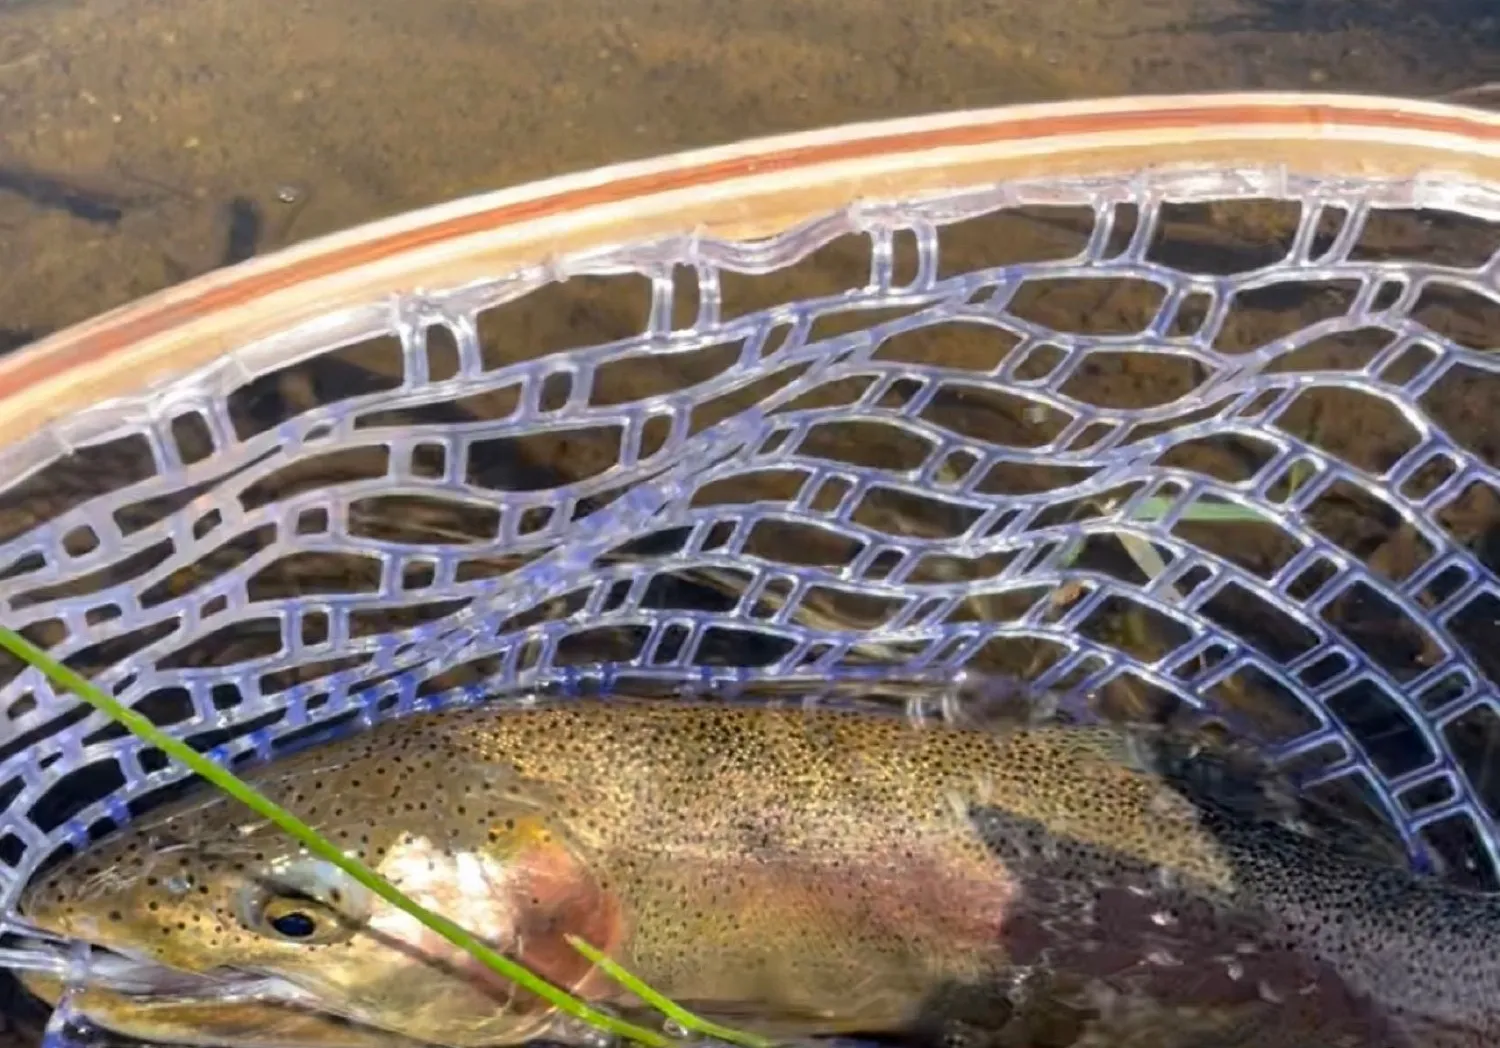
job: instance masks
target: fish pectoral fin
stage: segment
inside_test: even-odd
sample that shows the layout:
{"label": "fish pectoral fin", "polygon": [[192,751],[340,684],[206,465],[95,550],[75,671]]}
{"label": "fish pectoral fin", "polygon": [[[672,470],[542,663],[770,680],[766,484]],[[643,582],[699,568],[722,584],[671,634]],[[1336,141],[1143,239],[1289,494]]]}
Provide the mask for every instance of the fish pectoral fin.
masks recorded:
{"label": "fish pectoral fin", "polygon": [[[750,999],[729,1002],[719,1001],[677,1000],[678,1004],[691,1013],[709,1021],[747,1031],[773,1040],[790,1042],[810,1036],[872,1034],[893,1028],[878,1016],[868,1016],[845,1010],[791,1010]],[[641,1014],[655,1016],[656,1012],[645,1008]]]}

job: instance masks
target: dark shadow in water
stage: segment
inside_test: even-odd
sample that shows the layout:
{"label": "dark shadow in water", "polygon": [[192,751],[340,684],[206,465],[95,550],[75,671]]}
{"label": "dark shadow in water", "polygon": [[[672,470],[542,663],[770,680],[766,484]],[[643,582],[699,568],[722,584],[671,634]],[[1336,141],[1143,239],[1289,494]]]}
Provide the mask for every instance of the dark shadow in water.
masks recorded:
{"label": "dark shadow in water", "polygon": [[1410,31],[1417,21],[1432,26],[1463,27],[1468,31],[1469,43],[1483,46],[1500,45],[1500,11],[1491,0],[1423,0],[1419,4],[1407,0],[1250,0],[1239,13],[1202,19],[1181,27],[1206,32],[1334,33],[1368,31],[1397,33]]}
{"label": "dark shadow in water", "polygon": [[96,224],[113,225],[119,221],[127,208],[137,202],[127,197],[88,187],[65,179],[28,170],[17,166],[0,165],[0,191],[14,193],[40,208],[63,211],[76,218]]}
{"label": "dark shadow in water", "polygon": [[239,196],[232,199],[228,207],[228,228],[225,248],[220,262],[222,266],[233,265],[246,260],[257,254],[263,237],[264,223],[259,206],[247,197]]}
{"label": "dark shadow in water", "polygon": [[46,332],[24,328],[14,328],[0,326],[0,354],[4,354],[36,341],[45,336]]}
{"label": "dark shadow in water", "polygon": [[0,1048],[27,1048],[38,1043],[41,1039],[50,1009],[26,991],[14,974],[0,971]]}

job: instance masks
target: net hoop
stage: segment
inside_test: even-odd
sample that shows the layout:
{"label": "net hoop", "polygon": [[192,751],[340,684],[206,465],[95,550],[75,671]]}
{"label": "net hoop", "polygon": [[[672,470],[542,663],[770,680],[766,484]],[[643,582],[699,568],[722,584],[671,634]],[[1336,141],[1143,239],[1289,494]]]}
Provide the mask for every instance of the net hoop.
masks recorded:
{"label": "net hoop", "polygon": [[[419,386],[436,386],[420,350],[427,331],[443,325],[475,350],[473,315],[574,275],[629,273],[651,277],[649,328],[619,343],[600,344],[573,358],[592,379],[606,363],[640,363],[660,346],[651,341],[671,334],[670,299],[664,331],[658,330],[660,287],[672,267],[763,274],[791,266],[812,249],[845,232],[868,233],[870,285],[850,299],[856,306],[870,299],[915,301],[950,319],[974,302],[966,294],[1014,277],[1004,265],[938,303],[934,228],[1023,203],[1090,207],[1100,221],[1077,260],[1039,263],[1029,272],[1068,279],[1094,268],[1109,277],[1161,277],[1166,265],[1147,271],[1142,236],[1131,235],[1131,247],[1105,259],[1113,208],[1126,202],[1296,201],[1303,209],[1284,260],[1269,266],[1293,282],[1324,280],[1351,268],[1344,264],[1366,210],[1440,209],[1500,225],[1500,114],[1428,102],[1313,94],[1194,95],[1006,107],[809,131],[615,166],[472,197],[342,232],[200,277],[52,336],[0,360],[0,490],[19,486],[54,459],[122,436],[150,432],[154,440],[183,412],[211,417],[205,406],[278,369],[313,360],[332,347],[394,335],[403,356],[401,394],[416,403]],[[563,407],[543,408],[541,388],[549,376],[541,358],[481,368],[473,360],[457,385],[496,384],[495,372],[514,370],[524,388],[520,408],[503,423],[513,431],[631,415],[630,450],[618,462],[630,493],[594,513],[579,509],[597,493],[593,478],[560,484],[549,491],[495,486],[506,522],[485,539],[539,555],[497,581],[464,582],[490,606],[348,645],[349,632],[330,632],[351,650],[365,643],[371,672],[402,671],[380,684],[409,711],[429,663],[461,662],[471,644],[546,635],[547,665],[519,667],[520,642],[504,650],[510,686],[566,682],[573,665],[552,663],[557,637],[590,619],[613,623],[625,613],[605,600],[618,582],[629,582],[628,611],[643,608],[652,574],[603,559],[643,529],[692,529],[690,553],[714,568],[732,567],[742,548],[719,552],[705,513],[733,523],[737,539],[773,512],[725,499],[700,510],[693,498],[715,477],[754,471],[784,446],[761,440],[772,427],[766,412],[744,411],[689,437],[670,436],[665,465],[641,465],[658,452],[641,453],[644,411],[669,407],[678,430],[692,417],[692,406],[775,358],[826,359],[845,368],[809,330],[823,304],[797,314],[799,335],[776,347],[734,329],[743,344],[737,363],[700,387],[600,406],[570,395]],[[1435,549],[1430,564],[1401,582],[1375,578],[1359,556],[1335,548],[1301,520],[1305,506],[1274,501],[1269,466],[1264,479],[1239,488],[1198,477],[1194,489],[1259,505],[1274,525],[1296,534],[1302,548],[1272,580],[1258,580],[1222,558],[1201,561],[1222,571],[1216,578],[1267,591],[1291,620],[1318,627],[1319,645],[1293,660],[1267,655],[1257,664],[1325,700],[1339,680],[1362,675],[1410,717],[1432,758],[1400,773],[1372,777],[1380,809],[1411,843],[1423,828],[1444,819],[1468,818],[1481,838],[1487,866],[1500,869],[1495,820],[1440,736],[1446,725],[1471,708],[1499,708],[1493,673],[1482,672],[1470,649],[1443,638],[1443,660],[1415,679],[1401,679],[1352,654],[1345,674],[1311,686],[1315,654],[1348,647],[1290,590],[1320,554],[1340,575],[1374,585],[1407,619],[1446,621],[1500,586],[1491,568],[1443,534],[1433,520],[1463,481],[1500,490],[1495,462],[1445,443],[1441,425],[1421,425],[1421,441],[1379,477],[1282,433],[1274,450],[1278,469],[1308,455],[1329,476],[1393,495],[1388,505]],[[881,595],[907,586],[905,575],[889,582],[876,571],[880,542],[906,543],[905,558],[954,553],[955,542],[939,534],[903,537],[853,518],[857,500],[847,496],[834,511],[812,505],[818,484],[863,472],[861,483],[946,488],[936,494],[981,514],[967,533],[967,557],[1004,547],[1045,553],[1046,563],[1027,565],[1029,553],[993,585],[1003,597],[1026,571],[1039,585],[1065,588],[1078,573],[1064,560],[1065,545],[1086,539],[1088,529],[1157,542],[1182,554],[1176,565],[1190,564],[1189,546],[1171,545],[1173,520],[1144,521],[1113,505],[1093,520],[1039,521],[1049,492],[1018,497],[1026,515],[1007,522],[993,493],[979,491],[975,465],[959,481],[938,481],[934,468],[817,461],[811,481],[774,510],[800,519],[821,515],[869,540],[856,560],[836,568],[759,565],[756,587],[795,575],[798,595],[818,587],[864,585]],[[295,552],[306,492],[242,511],[245,479],[211,478],[173,452],[166,437],[153,444],[161,475],[192,500],[168,511],[138,534],[107,524],[103,552],[66,552],[64,538],[107,500],[160,495],[153,478],[123,485],[0,546],[7,558],[46,546],[46,578],[0,577],[0,601],[17,611],[17,625],[54,605],[68,619],[69,645],[174,615],[184,640],[211,627],[209,601],[193,592],[163,602],[121,601],[131,622],[94,630],[95,594],[47,594],[26,604],[11,602],[42,583],[87,581],[92,570],[150,538],[166,538],[184,569],[197,565],[196,526],[218,505],[234,527],[272,519],[278,536],[273,553]],[[67,725],[30,747],[53,765],[16,752],[0,760],[0,786],[14,773],[21,788],[0,817],[0,846],[8,831],[25,849],[14,863],[0,854],[0,932],[18,926],[12,907],[19,887],[58,842],[82,842],[101,818],[118,822],[124,790],[53,825],[25,812],[70,770],[118,749],[132,798],[169,779],[172,769],[147,770],[123,741],[85,742],[88,724]],[[1269,407],[1251,411],[1259,391],[1275,394],[1278,413],[1295,395],[1296,376],[1234,386],[1256,370],[1245,359],[1167,334],[1165,320],[1150,321],[1150,338],[1101,336],[1098,344],[1124,350],[1209,359],[1220,369],[1175,407],[1126,408],[1109,416],[1123,434],[1128,425],[1172,422],[1209,402],[1201,389],[1241,397],[1220,414],[1243,429],[1272,426]],[[1494,354],[1450,343],[1440,345],[1439,364],[1409,379],[1384,381],[1401,347],[1326,379],[1330,386],[1387,396],[1415,415],[1416,401],[1446,370],[1461,364],[1478,374],[1500,374]],[[978,628],[951,618],[963,580],[929,584],[940,599],[913,601],[888,622],[890,636],[951,634],[965,646],[944,648],[935,639],[910,664],[939,675],[982,642]],[[1068,617],[1045,618],[1041,602],[1007,625],[1014,635],[1077,638],[1087,610],[1126,591],[1168,617],[1202,618],[1199,598],[1186,612],[1162,595],[1188,576],[1183,569],[1157,586],[1091,577],[1095,587]],[[695,638],[717,617],[788,636],[787,665],[819,675],[837,652],[813,636],[841,631],[797,625],[786,613],[770,623],[754,619],[747,602],[722,615],[696,609],[690,616]],[[246,691],[259,704],[291,703],[285,730],[388,698],[364,687],[366,668],[327,673],[328,690],[335,697],[315,715],[299,689]],[[253,436],[213,438],[216,450],[232,447],[237,470],[265,452],[290,459],[316,454],[335,428],[293,421]],[[1172,471],[1155,465],[1155,451],[1119,451],[1113,444],[1088,482],[1058,484],[1058,498],[1111,492],[1112,482],[1155,483]],[[1318,707],[1319,726],[1291,742],[1283,755],[1294,760],[1331,742],[1348,743],[1324,772],[1330,778],[1375,766],[1335,712]],[[1404,318],[1427,278],[1451,283],[1495,301],[1500,252],[1475,267],[1416,265],[1399,310]],[[409,600],[408,586],[396,569],[420,557],[393,540],[381,546],[377,590],[339,596],[340,615],[361,601],[383,610]],[[403,458],[382,475],[348,481],[345,502],[382,487],[414,483],[417,433],[398,431],[358,439],[401,444]],[[45,725],[72,701],[39,684],[13,681],[10,698],[33,686],[37,703],[0,725],[0,745]],[[880,253],[900,226],[929,240],[913,287],[898,287]],[[1338,266],[1311,257],[1318,210],[1356,200],[1353,233],[1336,237]],[[204,673],[192,676],[192,724],[175,730],[252,724],[250,699],[221,719]],[[1199,630],[1172,655],[1174,672],[1236,643],[1224,629]],[[954,378],[953,369],[878,362],[883,386],[892,391],[915,374],[933,390]],[[566,530],[524,531],[518,522],[550,497],[580,512]],[[917,398],[889,411],[872,393],[859,402],[891,429],[925,425]],[[1360,264],[1359,314],[1386,318],[1396,307],[1377,307],[1383,263]],[[1398,491],[1426,463],[1448,454],[1454,475],[1421,497]],[[509,618],[592,587],[583,608],[510,629]],[[113,673],[132,699],[149,694],[165,647],[131,655],[147,670],[139,680]],[[272,602],[288,638],[303,596],[261,602],[235,591],[234,615]],[[276,732],[257,730],[215,748],[224,758],[269,752]],[[345,426],[338,438],[354,444],[351,426],[375,407],[376,394],[356,396],[327,419]],[[1423,587],[1451,568],[1464,577],[1439,610],[1419,605]],[[1164,683],[1185,691],[1212,685],[1213,668],[1169,681],[1166,655],[1145,668]],[[978,462],[992,435],[944,436],[941,453],[972,451]],[[1417,710],[1419,688],[1439,689],[1445,670],[1461,676],[1463,688]],[[273,657],[296,662],[327,654],[324,640],[289,643]],[[482,494],[464,487],[459,472],[439,478],[446,498]],[[651,625],[649,649],[678,626],[664,611]],[[1105,641],[1071,647],[1056,680]],[[1255,359],[1267,367],[1294,347],[1279,338]],[[1022,449],[1010,458],[1029,462],[1073,445]],[[998,365],[975,381],[1009,383],[1015,369]],[[872,367],[873,335],[846,368]],[[795,311],[783,303],[757,312],[784,323]],[[258,681],[260,655],[243,659],[246,682]],[[811,420],[837,416],[840,406],[801,409]],[[714,314],[704,326],[721,338],[730,325]],[[675,663],[660,672],[675,677],[703,667]],[[1096,674],[1100,681],[1126,664],[1112,657]],[[1184,423],[1184,431],[1216,425],[1220,416]],[[428,640],[442,640],[443,652],[428,659]],[[164,578],[178,561],[148,569]],[[1188,282],[1173,283],[1177,309]],[[683,563],[662,556],[667,574]],[[1037,392],[1062,404],[1056,388]],[[1450,787],[1435,801],[1428,787]]]}
{"label": "net hoop", "polygon": [[[609,245],[674,237],[756,240],[871,198],[912,200],[928,194],[1011,180],[1118,175],[1126,171],[1168,181],[1179,171],[1198,182],[1222,170],[1225,195],[1262,191],[1238,170],[1250,164],[1260,172],[1409,181],[1410,206],[1443,206],[1478,184],[1500,185],[1500,114],[1440,103],[1334,94],[1240,93],[1131,98],[1004,107],[860,124],[767,138],[612,166],[467,198],[365,225],[194,279],[48,337],[0,361],[0,448],[26,442],[50,422],[105,401],[133,397],[222,355],[336,311],[428,288],[450,289]],[[1499,195],[1468,211],[1500,209]]]}

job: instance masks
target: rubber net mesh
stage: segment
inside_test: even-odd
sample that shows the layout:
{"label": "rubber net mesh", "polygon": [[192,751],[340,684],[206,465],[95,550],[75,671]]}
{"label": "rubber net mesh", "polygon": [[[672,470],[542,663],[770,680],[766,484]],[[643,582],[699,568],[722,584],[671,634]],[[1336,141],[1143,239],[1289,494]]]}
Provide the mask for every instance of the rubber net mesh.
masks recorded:
{"label": "rubber net mesh", "polygon": [[[1380,815],[1394,839],[1462,881],[1494,887],[1496,783],[1489,773],[1500,665],[1500,355],[1498,197],[1480,186],[1326,181],[1254,170],[993,186],[940,198],[856,206],[760,243],[685,239],[615,247],[474,285],[370,304],[243,348],[145,397],[101,405],[6,453],[0,502],[0,608],[7,621],[159,723],[228,763],[261,759],[320,727],[527,689],[606,690],[641,683],[726,689],[767,680],[809,689],[864,673],[927,682],[1002,677],[1135,716],[1204,708],[1232,720],[1312,791]],[[120,824],[181,773],[16,663],[0,679],[0,901],[14,961],[29,956],[13,908],[20,885],[48,853]]]}

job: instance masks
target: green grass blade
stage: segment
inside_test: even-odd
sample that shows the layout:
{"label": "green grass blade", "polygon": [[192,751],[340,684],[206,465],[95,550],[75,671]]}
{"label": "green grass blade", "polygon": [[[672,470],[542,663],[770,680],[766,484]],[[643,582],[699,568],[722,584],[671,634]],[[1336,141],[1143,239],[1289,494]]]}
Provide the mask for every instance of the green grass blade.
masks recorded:
{"label": "green grass blade", "polygon": [[56,684],[68,689],[142,739],[283,830],[313,854],[331,863],[371,892],[411,916],[498,974],[548,1002],[559,1010],[603,1032],[627,1038],[652,1048],[666,1048],[675,1042],[665,1034],[619,1020],[593,1008],[535,974],[521,964],[499,954],[457,924],[413,902],[388,881],[317,834],[310,826],[195,750],[158,729],[150,720],[114,699],[80,675],[55,660],[10,628],[0,626],[0,645],[39,670]]}
{"label": "green grass blade", "polygon": [[[1217,523],[1264,523],[1267,519],[1256,511],[1232,502],[1218,502],[1210,503],[1195,501],[1184,510],[1181,520],[1189,522]],[[1132,515],[1134,519],[1145,521],[1158,520],[1165,516],[1176,500],[1161,498],[1149,498],[1142,501]]]}
{"label": "green grass blade", "polygon": [[569,935],[566,939],[572,947],[616,982],[686,1031],[745,1048],[773,1048],[775,1042],[711,1022],[685,1010],[628,972],[595,947],[577,936]]}
{"label": "green grass blade", "polygon": [[[1267,519],[1256,511],[1234,503],[1226,502],[1210,503],[1195,501],[1184,509],[1181,520],[1185,522],[1202,523],[1267,523]],[[1129,519],[1146,522],[1161,520],[1175,504],[1175,500],[1155,497],[1143,500],[1130,515]],[[1075,540],[1058,555],[1058,564],[1063,567],[1070,567],[1083,551],[1084,543],[1080,540]],[[1132,556],[1141,562],[1136,550],[1132,550]],[[1157,557],[1158,571],[1164,566]]]}

